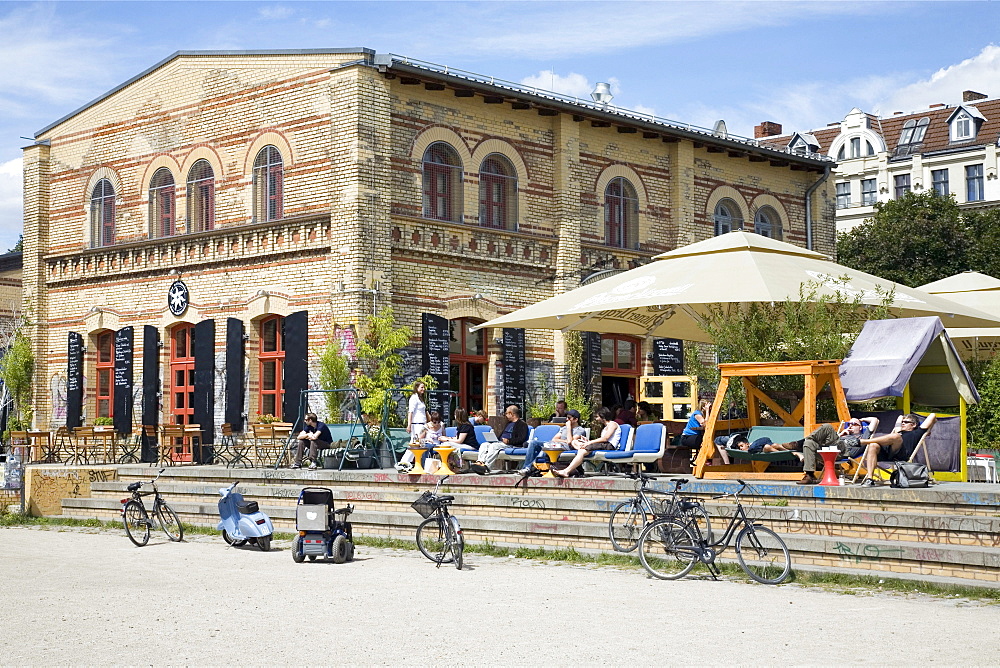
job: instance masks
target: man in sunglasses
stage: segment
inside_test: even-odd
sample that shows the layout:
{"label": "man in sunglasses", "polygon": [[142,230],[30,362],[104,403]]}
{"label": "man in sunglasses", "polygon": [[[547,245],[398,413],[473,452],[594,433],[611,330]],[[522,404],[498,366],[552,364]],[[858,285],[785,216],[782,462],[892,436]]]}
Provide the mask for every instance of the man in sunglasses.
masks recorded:
{"label": "man in sunglasses", "polygon": [[862,483],[863,486],[875,485],[870,473],[876,468],[878,460],[905,461],[910,458],[924,434],[932,428],[937,419],[935,413],[930,413],[921,424],[919,416],[911,413],[902,415],[897,419],[896,425],[891,433],[873,438],[861,438],[860,443],[866,446],[864,465],[869,474]]}
{"label": "man in sunglasses", "polygon": [[817,467],[820,462],[819,450],[826,447],[838,447],[842,456],[857,456],[862,453],[854,451],[860,448],[860,438],[874,433],[878,424],[878,419],[874,417],[860,418],[851,417],[838,433],[830,424],[823,424],[805,438],[787,443],[763,445],[764,453],[786,450],[795,452],[803,461],[803,478],[796,483],[802,485],[815,485],[820,482],[816,474]]}

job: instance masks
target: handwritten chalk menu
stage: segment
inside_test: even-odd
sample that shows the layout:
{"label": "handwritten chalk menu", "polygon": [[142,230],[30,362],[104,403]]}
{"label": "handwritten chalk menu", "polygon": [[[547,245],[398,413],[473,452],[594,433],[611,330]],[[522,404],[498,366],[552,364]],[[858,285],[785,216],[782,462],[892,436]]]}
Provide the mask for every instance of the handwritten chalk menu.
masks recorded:
{"label": "handwritten chalk menu", "polygon": [[82,425],[81,419],[82,411],[83,385],[83,336],[76,332],[69,332],[68,340],[67,392],[66,426],[71,429]]}
{"label": "handwritten chalk menu", "polygon": [[591,397],[600,387],[602,352],[601,335],[595,332],[581,332],[583,347],[583,356],[584,390],[585,396]]}
{"label": "handwritten chalk menu", "polygon": [[114,410],[113,415],[115,431],[120,434],[127,434],[132,432],[133,393],[133,357],[134,331],[133,327],[129,326],[116,331],[114,339]]}
{"label": "handwritten chalk menu", "polygon": [[428,394],[427,410],[437,410],[447,419],[449,411],[448,391],[450,384],[450,334],[449,321],[445,318],[433,314],[423,313],[422,318],[422,375],[431,375],[437,382],[437,390],[442,390],[446,392],[432,392]]}
{"label": "handwritten chalk menu", "polygon": [[653,342],[653,359],[654,375],[660,376],[679,375],[684,375],[683,343],[680,339],[664,338],[655,338]]}
{"label": "handwritten chalk menu", "polygon": [[524,410],[527,385],[527,373],[525,353],[525,330],[521,328],[504,328],[502,337],[504,382],[503,387],[504,406],[514,404]]}

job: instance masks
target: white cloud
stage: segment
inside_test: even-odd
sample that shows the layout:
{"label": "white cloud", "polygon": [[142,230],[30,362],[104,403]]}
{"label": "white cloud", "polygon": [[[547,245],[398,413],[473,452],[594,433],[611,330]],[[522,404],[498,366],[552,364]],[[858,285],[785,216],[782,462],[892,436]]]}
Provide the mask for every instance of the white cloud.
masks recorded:
{"label": "white cloud", "polygon": [[270,5],[259,8],[257,13],[258,18],[271,21],[276,20],[283,20],[289,18],[294,15],[294,10],[288,6],[282,5]]}
{"label": "white cloud", "polygon": [[537,74],[526,77],[519,81],[522,85],[539,89],[577,97],[589,100],[594,87],[586,76],[572,72],[564,76],[557,74],[551,70],[542,70]]}
{"label": "white cloud", "polygon": [[0,254],[15,245],[23,227],[22,208],[22,158],[17,158],[0,164]]}
{"label": "white cloud", "polygon": [[993,97],[1000,97],[1000,46],[991,44],[984,48],[978,54],[959,63],[942,68],[933,73],[929,78],[911,83],[902,87],[883,98],[881,111],[883,115],[889,115],[894,111],[912,112],[925,108],[930,104],[938,103],[955,104],[961,102],[961,93],[966,90],[978,91]]}

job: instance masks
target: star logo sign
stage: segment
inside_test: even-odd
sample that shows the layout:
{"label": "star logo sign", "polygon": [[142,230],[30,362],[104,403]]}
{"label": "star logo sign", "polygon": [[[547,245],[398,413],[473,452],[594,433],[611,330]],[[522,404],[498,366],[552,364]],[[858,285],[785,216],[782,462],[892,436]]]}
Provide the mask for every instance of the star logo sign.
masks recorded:
{"label": "star logo sign", "polygon": [[176,316],[182,315],[187,309],[189,302],[189,291],[185,284],[181,281],[177,279],[171,286],[168,292],[168,307],[171,313]]}

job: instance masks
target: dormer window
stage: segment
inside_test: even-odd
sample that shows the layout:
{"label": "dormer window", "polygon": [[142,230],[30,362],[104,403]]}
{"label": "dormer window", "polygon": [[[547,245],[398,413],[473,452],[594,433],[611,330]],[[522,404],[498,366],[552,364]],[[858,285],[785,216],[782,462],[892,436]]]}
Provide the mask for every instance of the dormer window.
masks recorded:
{"label": "dormer window", "polygon": [[896,151],[896,156],[902,156],[909,155],[918,151],[922,144],[930,120],[927,116],[918,120],[910,119],[905,122],[902,129]]}
{"label": "dormer window", "polygon": [[960,141],[972,138],[972,120],[970,116],[963,111],[955,120],[953,123],[953,140]]}
{"label": "dormer window", "polygon": [[950,128],[950,142],[963,142],[975,139],[979,130],[986,119],[977,107],[971,105],[958,107],[948,120]]}

